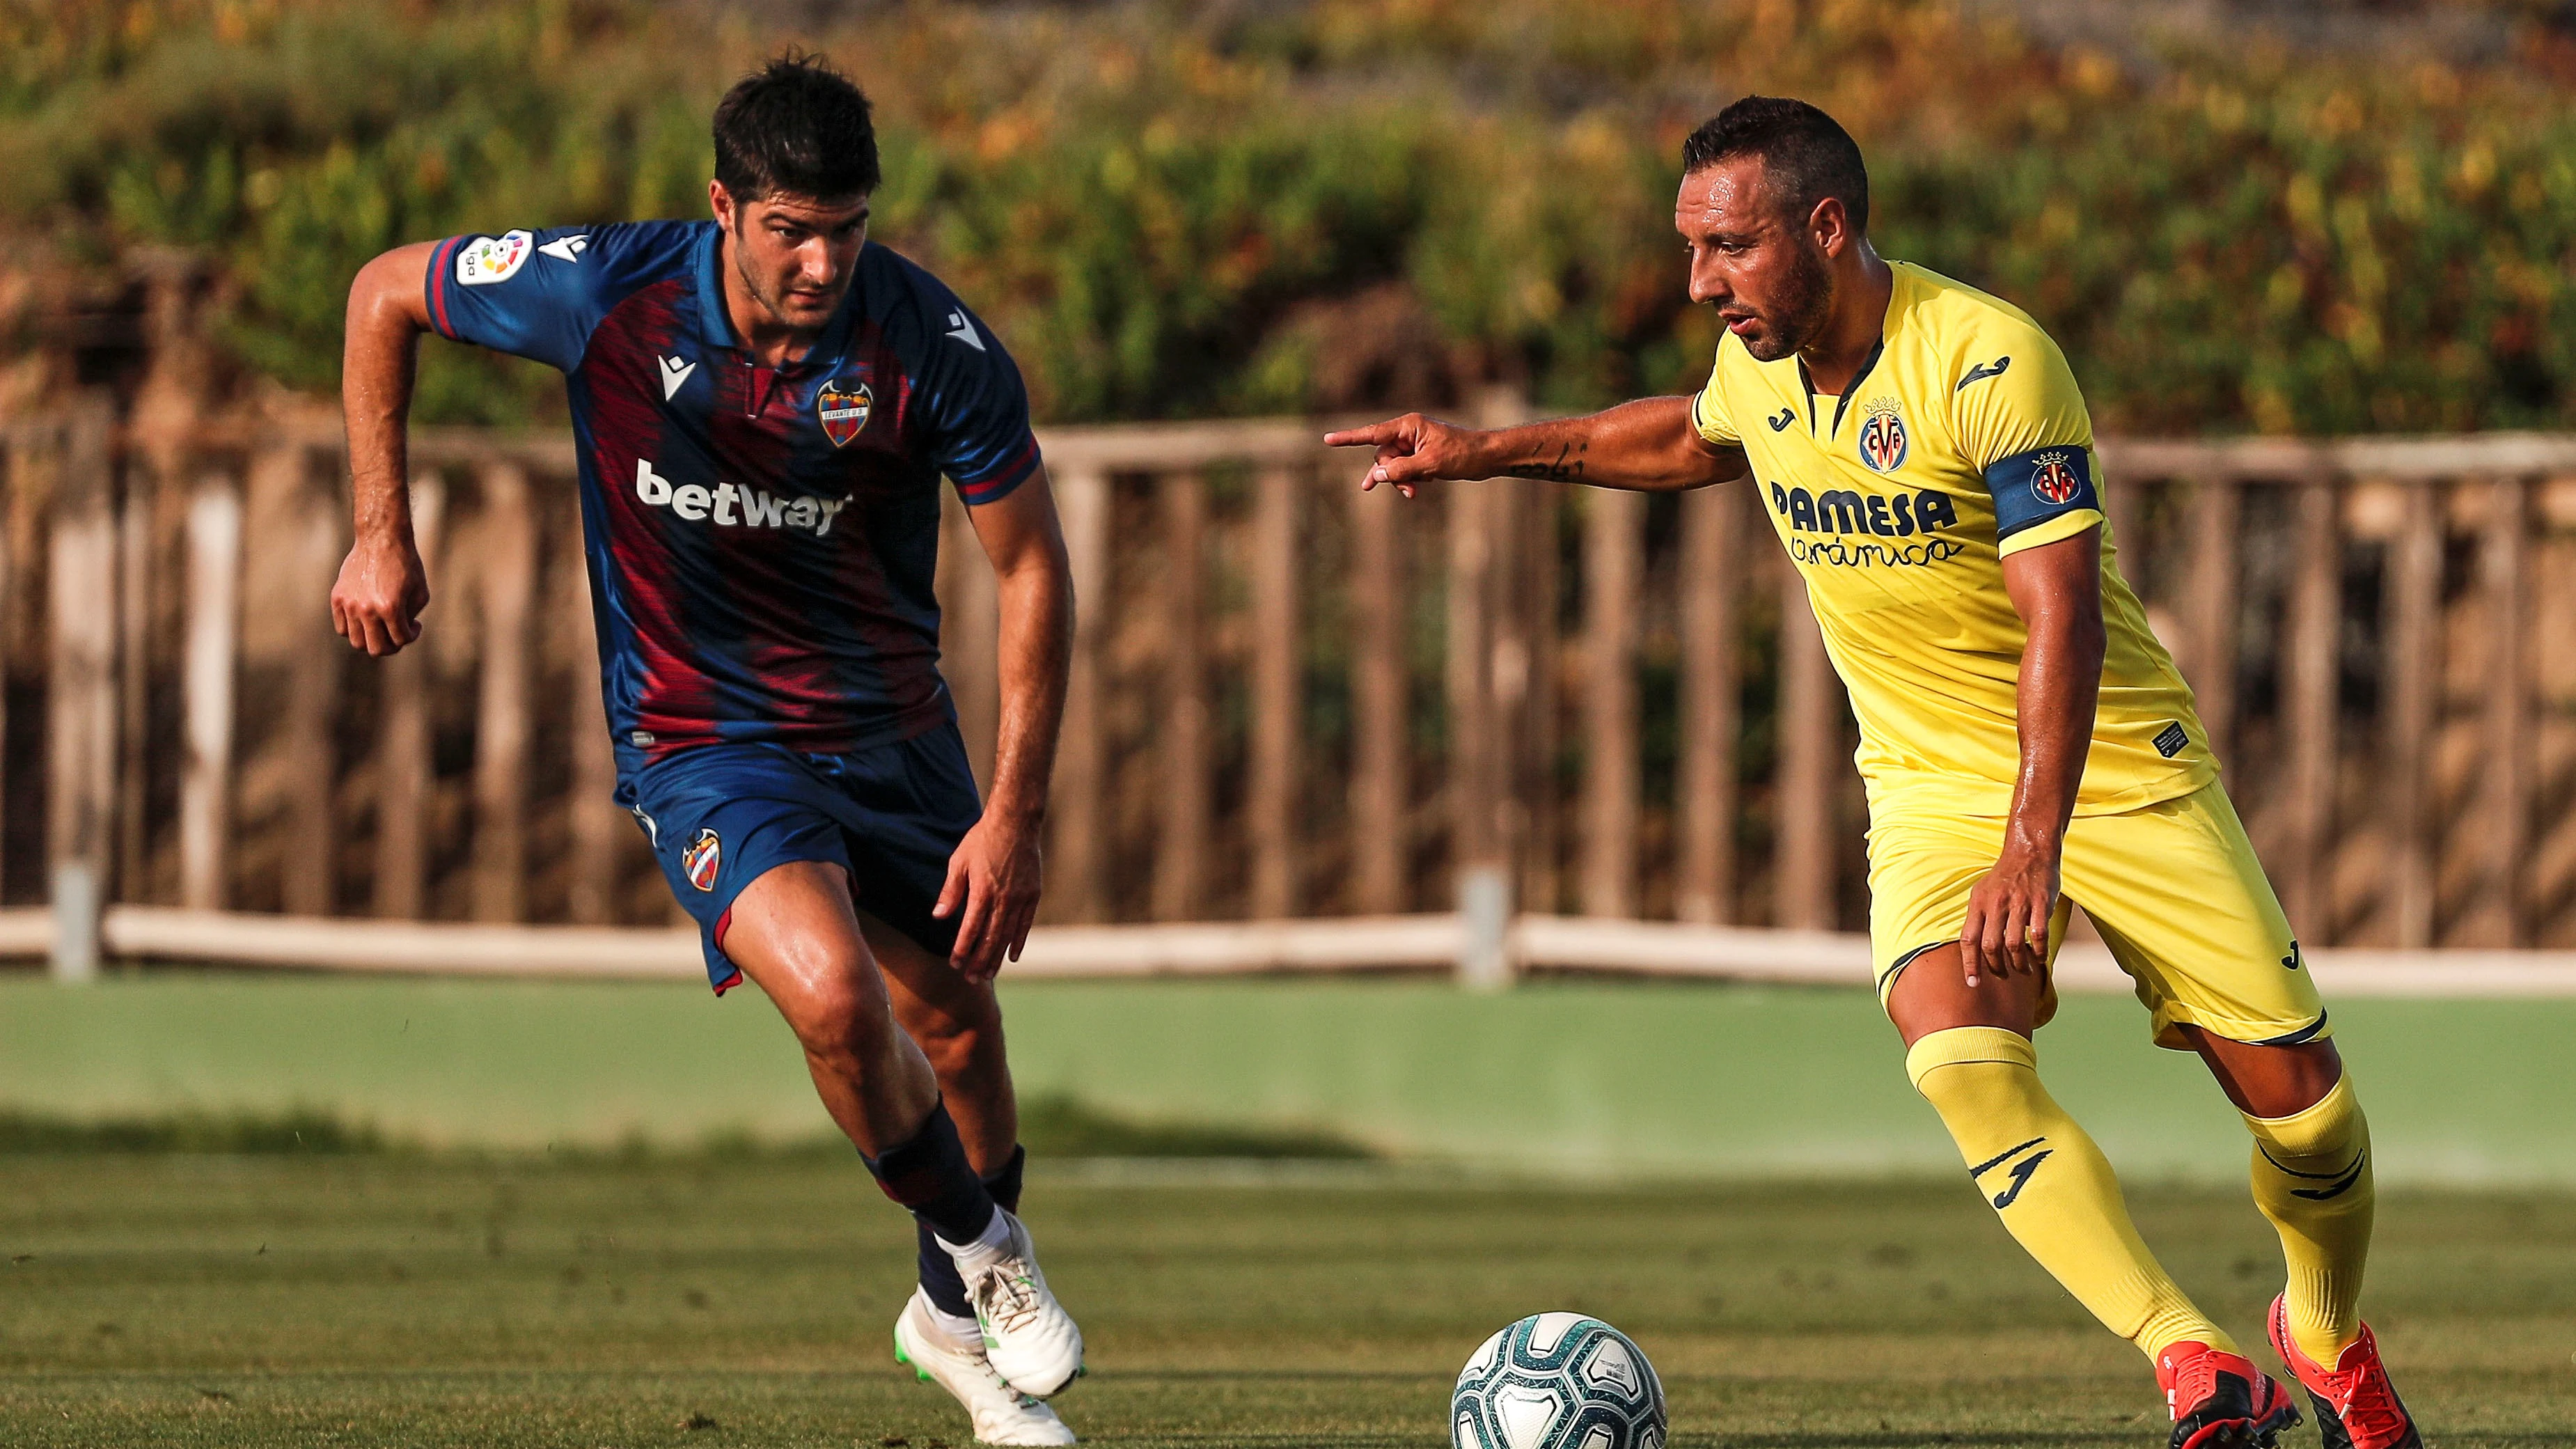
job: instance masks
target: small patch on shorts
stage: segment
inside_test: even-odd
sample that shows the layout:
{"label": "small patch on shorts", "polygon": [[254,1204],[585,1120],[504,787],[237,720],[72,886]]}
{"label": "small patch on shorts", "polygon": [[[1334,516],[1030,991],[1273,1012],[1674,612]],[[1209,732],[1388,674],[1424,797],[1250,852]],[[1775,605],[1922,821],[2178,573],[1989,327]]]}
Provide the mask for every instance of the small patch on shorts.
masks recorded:
{"label": "small patch on shorts", "polygon": [[2169,722],[2163,730],[2153,738],[2152,743],[2162,757],[2172,759],[2188,745],[2188,735],[2179,722]]}
{"label": "small patch on shorts", "polygon": [[703,892],[713,892],[720,867],[721,845],[717,832],[711,828],[702,828],[693,841],[683,850],[682,863],[686,877],[695,888]]}

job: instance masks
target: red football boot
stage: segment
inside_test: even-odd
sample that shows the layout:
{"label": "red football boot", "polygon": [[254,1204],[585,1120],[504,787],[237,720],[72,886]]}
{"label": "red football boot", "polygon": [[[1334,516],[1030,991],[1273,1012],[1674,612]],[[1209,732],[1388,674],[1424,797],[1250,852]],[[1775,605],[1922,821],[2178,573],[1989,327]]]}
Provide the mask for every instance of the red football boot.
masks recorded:
{"label": "red football boot", "polygon": [[2423,1449],[2420,1434],[2389,1380],[2370,1331],[2365,1324],[2357,1340],[2344,1349],[2336,1366],[2329,1370],[2303,1354],[2289,1332],[2284,1298],[2276,1298],[2267,1321],[2270,1341],[2291,1373],[2304,1387],[2317,1414],[2325,1449]]}
{"label": "red football boot", "polygon": [[2171,1345],[2156,1357],[2157,1375],[2175,1424],[2168,1449],[2273,1449],[2278,1433],[2297,1424],[2301,1416],[2282,1387],[2241,1355],[2216,1350],[2194,1340]]}

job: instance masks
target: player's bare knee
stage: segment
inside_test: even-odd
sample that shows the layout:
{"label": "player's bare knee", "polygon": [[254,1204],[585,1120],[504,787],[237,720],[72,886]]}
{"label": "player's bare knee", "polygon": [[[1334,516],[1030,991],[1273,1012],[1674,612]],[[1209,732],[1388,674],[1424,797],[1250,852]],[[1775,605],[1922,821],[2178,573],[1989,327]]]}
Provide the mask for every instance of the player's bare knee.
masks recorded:
{"label": "player's bare knee", "polygon": [[862,1063],[878,1055],[896,1030],[883,992],[867,990],[864,978],[854,972],[844,974],[840,980],[813,986],[786,1016],[808,1054],[828,1063]]}
{"label": "player's bare knee", "polygon": [[998,1009],[975,1016],[961,1017],[944,1013],[917,1025],[911,1034],[943,1082],[972,1074],[985,1060],[997,1058],[1001,1040]]}

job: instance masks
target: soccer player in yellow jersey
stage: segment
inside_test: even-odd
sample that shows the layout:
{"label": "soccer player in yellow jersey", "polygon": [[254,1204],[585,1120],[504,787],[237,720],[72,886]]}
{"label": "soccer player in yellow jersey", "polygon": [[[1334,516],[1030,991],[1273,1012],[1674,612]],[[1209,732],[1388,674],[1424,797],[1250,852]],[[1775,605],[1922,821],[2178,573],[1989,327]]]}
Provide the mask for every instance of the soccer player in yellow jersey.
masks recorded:
{"label": "soccer player in yellow jersey", "polygon": [[2420,1449],[2357,1307],[2375,1200],[2367,1128],[2294,937],[2223,789],[2191,696],[2115,564],[2086,408],[2061,350],[2018,308],[1911,264],[1881,260],[1869,243],[1867,177],[1856,143],[1824,112],[1796,100],[1745,97],[1687,140],[1675,220],[1690,255],[1690,297],[1716,309],[1727,330],[1700,395],[1644,399],[1586,417],[1480,432],[1413,415],[1328,437],[1377,452],[1366,486],[1514,476],[1659,492],[1747,480],[1800,575],[1863,730],[1857,760],[1868,787],[1872,946],[1882,1001],[1905,1044],[1908,1075],[1950,1128],[1978,1190],[2015,1238],[2089,1310],[2150,1357],[2168,1402],[2172,1449],[2269,1444],[2300,1416],[2287,1397],[2177,1286],[2136,1234],[2105,1156],[2041,1085],[2032,1035],[2055,1010],[2049,967],[2074,901],[2093,919],[2151,1014],[2156,1042],[2200,1054],[2253,1135],[2253,1196],[2278,1230],[2289,1268],[2267,1335],[2316,1408],[2329,1447]]}

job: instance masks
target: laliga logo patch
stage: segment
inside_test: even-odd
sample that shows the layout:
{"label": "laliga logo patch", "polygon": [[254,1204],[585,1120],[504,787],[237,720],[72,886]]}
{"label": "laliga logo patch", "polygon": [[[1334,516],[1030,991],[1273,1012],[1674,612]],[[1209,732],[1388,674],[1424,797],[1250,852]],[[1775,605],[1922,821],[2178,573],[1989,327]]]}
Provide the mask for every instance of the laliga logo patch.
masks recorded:
{"label": "laliga logo patch", "polygon": [[826,382],[818,391],[816,401],[817,417],[825,434],[836,448],[845,445],[862,431],[870,419],[873,408],[873,394],[867,383],[861,380],[836,378]]}
{"label": "laliga logo patch", "polygon": [[1867,404],[1867,416],[1857,436],[1858,452],[1863,462],[1875,472],[1887,473],[1901,466],[1907,458],[1909,439],[1896,402],[1892,399],[1880,399]]}
{"label": "laliga logo patch", "polygon": [[533,249],[533,235],[527,230],[513,230],[501,236],[476,238],[460,249],[455,262],[455,279],[459,285],[485,285],[506,281],[524,265]]}
{"label": "laliga logo patch", "polygon": [[2045,504],[2062,505],[2075,497],[2082,486],[2080,478],[2068,464],[2066,453],[2051,452],[2042,454],[2036,459],[2031,485],[2033,495]]}
{"label": "laliga logo patch", "polygon": [[703,892],[712,892],[720,866],[721,846],[717,833],[711,828],[702,828],[694,840],[682,851],[683,872],[693,886]]}

